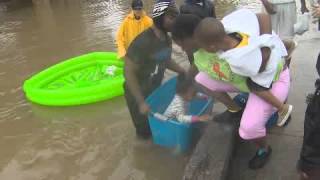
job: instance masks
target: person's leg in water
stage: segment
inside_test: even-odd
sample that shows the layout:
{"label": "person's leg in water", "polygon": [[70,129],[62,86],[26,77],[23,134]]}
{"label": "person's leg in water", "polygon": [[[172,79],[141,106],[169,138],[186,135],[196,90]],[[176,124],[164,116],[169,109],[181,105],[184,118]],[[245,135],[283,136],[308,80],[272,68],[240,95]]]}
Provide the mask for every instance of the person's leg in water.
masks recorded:
{"label": "person's leg in water", "polygon": [[139,106],[134,97],[126,87],[124,87],[125,91],[124,95],[131,118],[136,130],[136,134],[139,138],[143,139],[147,139],[151,137],[151,130],[149,126],[148,118],[147,116],[140,113]]}
{"label": "person's leg in water", "polygon": [[[249,162],[249,168],[254,169],[262,168],[268,161],[271,155],[272,151],[271,147],[267,144],[266,137],[266,124],[271,115],[275,112],[275,108],[269,103],[264,100],[254,93],[250,93],[247,104],[245,108],[242,116],[239,130],[239,134],[242,139],[249,141],[253,143],[257,146],[257,151],[255,155]],[[274,83],[272,87],[269,91],[278,99],[281,101],[285,101],[288,95],[290,84],[290,74],[288,68],[280,74],[280,79]]]}

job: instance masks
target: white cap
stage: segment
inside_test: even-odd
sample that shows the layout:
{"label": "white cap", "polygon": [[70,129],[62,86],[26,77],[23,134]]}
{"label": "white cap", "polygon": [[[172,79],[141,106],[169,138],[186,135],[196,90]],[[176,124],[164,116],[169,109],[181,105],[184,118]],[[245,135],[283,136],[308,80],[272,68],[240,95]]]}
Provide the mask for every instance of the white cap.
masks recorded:
{"label": "white cap", "polygon": [[154,6],[154,8],[152,14],[152,18],[158,17],[162,15],[166,12],[166,9],[170,6],[171,2],[172,1],[161,1],[157,2]]}

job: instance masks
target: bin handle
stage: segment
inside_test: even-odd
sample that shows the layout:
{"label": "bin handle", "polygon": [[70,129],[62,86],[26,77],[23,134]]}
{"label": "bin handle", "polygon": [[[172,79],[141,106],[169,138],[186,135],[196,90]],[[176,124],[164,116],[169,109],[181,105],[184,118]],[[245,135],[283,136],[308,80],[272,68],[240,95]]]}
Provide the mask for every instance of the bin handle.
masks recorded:
{"label": "bin handle", "polygon": [[159,120],[166,121],[170,119],[164,115],[157,112],[150,112],[151,115],[159,119]]}

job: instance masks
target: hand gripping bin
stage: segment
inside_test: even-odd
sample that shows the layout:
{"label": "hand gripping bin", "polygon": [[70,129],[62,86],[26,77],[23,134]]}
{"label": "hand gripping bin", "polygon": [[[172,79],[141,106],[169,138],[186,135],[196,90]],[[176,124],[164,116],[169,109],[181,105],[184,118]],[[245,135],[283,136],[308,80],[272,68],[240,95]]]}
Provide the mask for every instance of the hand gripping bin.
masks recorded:
{"label": "hand gripping bin", "polygon": [[[175,148],[180,152],[184,152],[188,150],[192,143],[193,137],[198,135],[199,126],[201,126],[201,123],[181,123],[174,119],[170,119],[166,121],[161,120],[149,113],[149,124],[152,132],[153,142],[158,145],[169,148]],[[152,112],[157,113],[163,114],[171,102],[174,97],[176,90],[176,86],[177,78],[173,76],[173,78],[164,83],[162,86],[157,89],[147,98],[147,102],[150,106]],[[196,99],[196,98],[190,102],[188,106],[189,110],[188,112],[193,115],[201,115],[205,113],[211,113],[213,106],[213,101],[210,99]]]}

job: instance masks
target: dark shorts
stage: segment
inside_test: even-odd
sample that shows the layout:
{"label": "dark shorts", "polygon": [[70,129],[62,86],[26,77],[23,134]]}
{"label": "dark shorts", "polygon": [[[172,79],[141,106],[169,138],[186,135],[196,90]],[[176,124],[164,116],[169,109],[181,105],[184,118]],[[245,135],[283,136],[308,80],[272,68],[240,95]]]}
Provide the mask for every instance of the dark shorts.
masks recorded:
{"label": "dark shorts", "polygon": [[251,80],[251,78],[248,78],[247,81],[247,85],[251,92],[252,91],[267,91],[271,89],[272,87],[272,86],[271,84],[269,88],[267,88],[262,86],[258,84]]}

